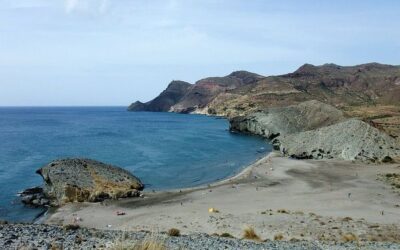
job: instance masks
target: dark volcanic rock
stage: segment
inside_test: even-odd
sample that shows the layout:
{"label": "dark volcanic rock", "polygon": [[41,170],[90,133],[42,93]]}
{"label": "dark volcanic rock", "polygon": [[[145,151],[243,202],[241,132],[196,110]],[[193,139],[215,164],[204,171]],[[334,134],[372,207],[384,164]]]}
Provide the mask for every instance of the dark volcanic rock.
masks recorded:
{"label": "dark volcanic rock", "polygon": [[128,111],[142,111],[161,112],[165,112],[169,111],[172,106],[179,102],[182,98],[187,92],[192,85],[189,83],[182,81],[172,81],[168,86],[166,90],[165,90],[157,97],[150,102],[144,103],[138,101],[132,104],[128,107]]}
{"label": "dark volcanic rock", "polygon": [[[61,205],[70,202],[82,202],[86,201],[93,202],[101,201],[105,199],[113,199],[138,196],[139,190],[143,189],[143,185],[140,180],[129,172],[121,168],[114,166],[105,164],[94,160],[86,159],[64,159],[54,161],[39,169],[37,173],[41,175],[45,182],[42,192],[37,187],[35,190],[31,189],[24,191],[25,195],[22,196],[23,203],[37,205],[45,205],[49,204],[55,206]],[[47,204],[41,204],[44,199],[47,200]]]}
{"label": "dark volcanic rock", "polygon": [[225,77],[211,77],[200,80],[193,85],[182,81],[174,81],[170,83],[166,90],[165,90],[157,97],[151,101],[144,103],[138,101],[132,104],[128,108],[129,111],[144,111],[165,112],[169,111],[183,113],[190,113],[206,105],[221,92],[231,90],[244,85],[252,84],[263,78],[262,76],[246,71],[236,71]]}
{"label": "dark volcanic rock", "polygon": [[233,90],[239,87],[251,84],[263,78],[264,77],[250,72],[244,71],[236,71],[227,76],[223,77],[211,77],[203,79],[198,81],[192,86],[181,100],[170,109],[174,112],[189,113],[195,111],[195,110],[204,108],[208,104],[219,94],[228,91]]}
{"label": "dark volcanic rock", "polygon": [[41,187],[33,187],[35,188],[30,188],[25,190],[19,194],[21,198],[22,203],[26,204],[24,205],[39,206],[46,206],[50,205],[50,201],[48,197],[46,195]]}
{"label": "dark volcanic rock", "polygon": [[128,107],[128,111],[146,111],[147,107],[147,105],[146,104],[139,101],[137,101],[133,103]]}

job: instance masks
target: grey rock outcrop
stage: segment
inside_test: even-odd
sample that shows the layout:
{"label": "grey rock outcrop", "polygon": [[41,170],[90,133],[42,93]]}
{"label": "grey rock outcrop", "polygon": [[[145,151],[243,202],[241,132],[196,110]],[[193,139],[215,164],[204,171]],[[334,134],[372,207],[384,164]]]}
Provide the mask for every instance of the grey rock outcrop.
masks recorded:
{"label": "grey rock outcrop", "polygon": [[334,124],[346,119],[343,112],[327,104],[315,100],[311,100],[299,104],[286,107],[274,108],[270,108],[262,112],[258,112],[244,117],[237,117],[230,120],[230,128],[232,131],[245,132],[262,136],[267,138],[272,139],[280,135],[283,135],[306,131]]}
{"label": "grey rock outcrop", "polygon": [[[43,177],[45,184],[41,192],[37,192],[33,194],[39,201],[34,202],[33,198],[30,204],[35,205],[48,205],[57,206],[72,202],[82,202],[86,201],[93,202],[101,201],[105,199],[113,199],[138,196],[139,190],[143,190],[143,185],[140,180],[129,172],[119,167],[106,164],[94,160],[86,159],[64,159],[54,161],[36,171]],[[27,204],[29,199],[22,195],[22,201]],[[49,200],[47,204],[41,204],[43,199]],[[30,196],[33,192],[28,192]]]}
{"label": "grey rock outcrop", "polygon": [[400,157],[400,146],[395,139],[377,129],[362,121],[354,119],[351,119],[340,123],[314,130],[280,136],[273,141],[274,145],[279,148],[284,155],[300,159],[320,159],[324,158],[333,159],[353,160],[367,162],[391,162]]}

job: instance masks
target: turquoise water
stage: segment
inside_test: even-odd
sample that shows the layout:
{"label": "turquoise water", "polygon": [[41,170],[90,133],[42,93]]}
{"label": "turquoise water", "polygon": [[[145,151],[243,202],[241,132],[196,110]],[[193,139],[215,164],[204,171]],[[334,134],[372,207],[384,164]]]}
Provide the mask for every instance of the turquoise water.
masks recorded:
{"label": "turquoise water", "polygon": [[42,183],[41,177],[34,173],[36,169],[57,158],[72,157],[82,157],[94,159],[123,167],[138,176],[145,184],[147,189],[166,189],[190,187],[208,183],[233,175],[243,167],[270,151],[270,146],[258,137],[235,134],[228,132],[228,122],[224,119],[203,116],[168,113],[127,112],[124,107],[86,107],[58,108],[0,108],[0,219],[16,221],[31,221],[42,211],[25,207],[18,201],[17,192]]}

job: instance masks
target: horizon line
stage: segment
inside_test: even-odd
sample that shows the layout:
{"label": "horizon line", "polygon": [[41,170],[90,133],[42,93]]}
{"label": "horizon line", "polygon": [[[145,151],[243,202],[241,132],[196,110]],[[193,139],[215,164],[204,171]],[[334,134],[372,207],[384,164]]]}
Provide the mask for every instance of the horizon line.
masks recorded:
{"label": "horizon line", "polygon": [[127,107],[130,105],[0,105],[0,108],[56,108],[60,107],[61,108],[66,107],[64,108],[77,107]]}

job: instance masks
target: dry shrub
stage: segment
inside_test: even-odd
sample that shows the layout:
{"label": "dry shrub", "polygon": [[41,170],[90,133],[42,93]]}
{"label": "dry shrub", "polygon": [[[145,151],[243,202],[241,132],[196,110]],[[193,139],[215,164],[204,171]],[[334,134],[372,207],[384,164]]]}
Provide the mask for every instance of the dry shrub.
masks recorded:
{"label": "dry shrub", "polygon": [[172,229],[169,229],[167,233],[169,236],[176,237],[180,236],[180,230],[175,228],[170,228]]}
{"label": "dry shrub", "polygon": [[347,233],[342,236],[342,240],[345,242],[350,242],[359,240],[358,239],[358,237],[352,233]]}
{"label": "dry shrub", "polygon": [[350,217],[345,217],[341,220],[344,222],[348,222],[354,220]]}
{"label": "dry shrub", "polygon": [[284,209],[280,209],[276,211],[279,213],[288,214],[291,212],[288,210]]}
{"label": "dry shrub", "polygon": [[274,240],[277,241],[283,240],[284,238],[283,234],[282,233],[278,233],[280,234],[276,234],[274,237]]}
{"label": "dry shrub", "polygon": [[208,211],[210,213],[219,213],[219,210],[215,208],[209,208]]}
{"label": "dry shrub", "polygon": [[243,238],[246,239],[250,240],[261,241],[261,239],[256,233],[254,229],[255,228],[253,228],[249,226],[247,226],[244,230],[243,234]]}
{"label": "dry shrub", "polygon": [[163,240],[162,240],[154,235],[150,235],[152,236],[148,237],[141,241],[136,242],[120,241],[116,241],[111,249],[112,250],[167,250],[167,248]]}
{"label": "dry shrub", "polygon": [[64,225],[63,228],[63,229],[67,231],[70,230],[77,230],[81,227],[77,224],[66,224],[68,225]]}
{"label": "dry shrub", "polygon": [[230,234],[225,232],[225,233],[220,234],[219,236],[222,237],[229,238],[233,238],[235,237]]}

